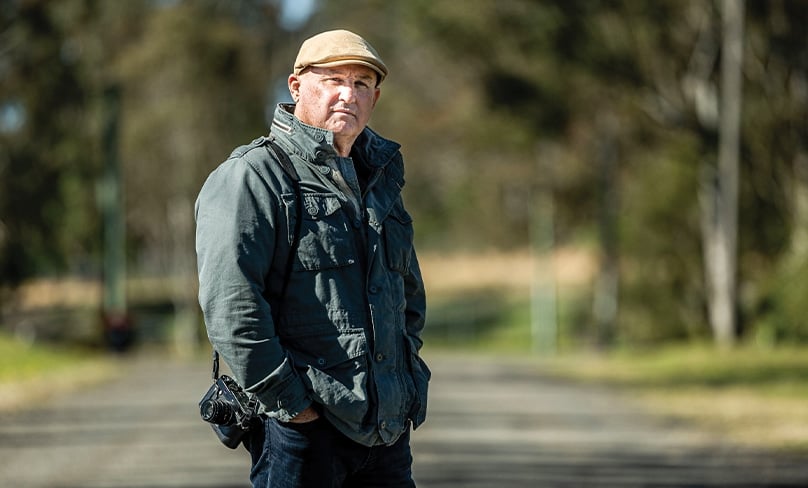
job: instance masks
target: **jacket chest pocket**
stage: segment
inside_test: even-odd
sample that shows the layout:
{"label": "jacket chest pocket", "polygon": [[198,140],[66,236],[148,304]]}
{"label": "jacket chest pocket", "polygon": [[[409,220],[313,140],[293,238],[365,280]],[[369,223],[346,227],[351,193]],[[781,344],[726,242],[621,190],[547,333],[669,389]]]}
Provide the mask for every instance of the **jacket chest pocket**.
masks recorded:
{"label": "jacket chest pocket", "polygon": [[308,193],[303,195],[301,233],[298,251],[299,262],[304,270],[318,270],[351,265],[356,262],[355,247],[353,243],[352,231],[338,197],[332,194]]}
{"label": "jacket chest pocket", "polygon": [[404,275],[408,274],[413,248],[413,240],[414,234],[411,216],[406,211],[402,206],[396,205],[391,212],[387,219],[385,219],[383,231],[386,250],[386,256],[388,267]]}

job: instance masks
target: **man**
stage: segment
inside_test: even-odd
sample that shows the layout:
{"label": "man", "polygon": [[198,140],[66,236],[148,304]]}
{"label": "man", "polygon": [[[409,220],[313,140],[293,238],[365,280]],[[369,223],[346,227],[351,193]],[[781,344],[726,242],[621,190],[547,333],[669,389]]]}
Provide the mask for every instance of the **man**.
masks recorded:
{"label": "man", "polygon": [[[383,138],[367,127],[388,69],[374,48],[358,35],[343,29],[318,34],[302,44],[287,84],[295,104],[277,106],[269,135],[239,148],[209,176],[198,197],[196,208],[200,298],[209,338],[231,370],[237,382],[258,398],[264,424],[251,429],[245,443],[252,456],[251,479],[255,487],[413,487],[409,431],[424,421],[429,370],[418,355],[425,315],[425,291],[413,244],[412,220],[402,204],[403,163],[398,144]],[[288,155],[300,182],[284,171],[278,150]]]}

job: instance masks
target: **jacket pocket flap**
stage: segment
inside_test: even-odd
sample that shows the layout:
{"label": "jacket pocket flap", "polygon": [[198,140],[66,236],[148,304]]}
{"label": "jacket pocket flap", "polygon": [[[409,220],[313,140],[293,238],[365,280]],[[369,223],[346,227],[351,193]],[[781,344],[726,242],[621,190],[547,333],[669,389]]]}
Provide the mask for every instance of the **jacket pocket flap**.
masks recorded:
{"label": "jacket pocket flap", "polygon": [[338,197],[332,194],[311,193],[303,194],[303,201],[304,217],[308,219],[317,220],[325,218],[332,215],[340,209],[341,205]]}
{"label": "jacket pocket flap", "polygon": [[364,355],[367,351],[367,343],[362,329],[349,329],[347,330],[340,330],[332,334],[322,334],[296,338],[287,345],[295,363],[299,366],[310,366],[321,370],[330,368]]}

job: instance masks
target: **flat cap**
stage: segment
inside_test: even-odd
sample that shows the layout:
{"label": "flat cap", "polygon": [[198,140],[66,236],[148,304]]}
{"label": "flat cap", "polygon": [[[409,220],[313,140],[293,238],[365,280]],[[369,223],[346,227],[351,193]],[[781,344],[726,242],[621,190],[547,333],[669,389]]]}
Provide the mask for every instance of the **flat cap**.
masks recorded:
{"label": "flat cap", "polygon": [[305,69],[309,67],[331,67],[352,64],[364,65],[374,70],[379,76],[379,84],[388,75],[388,69],[374,48],[365,40],[355,33],[345,30],[333,30],[318,34],[304,41],[301,46],[294,64],[294,72],[297,76]]}

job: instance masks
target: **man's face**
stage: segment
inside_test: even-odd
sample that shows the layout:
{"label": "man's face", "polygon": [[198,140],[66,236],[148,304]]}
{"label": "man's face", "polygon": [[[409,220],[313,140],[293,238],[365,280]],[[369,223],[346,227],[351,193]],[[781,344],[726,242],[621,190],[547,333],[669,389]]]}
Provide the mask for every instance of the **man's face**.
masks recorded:
{"label": "man's face", "polygon": [[381,92],[376,85],[378,75],[371,69],[361,65],[347,65],[329,68],[312,67],[298,75],[289,75],[289,88],[293,98],[296,102],[295,115],[306,124],[329,130],[335,133],[335,140],[349,141],[351,145],[367,124]]}

